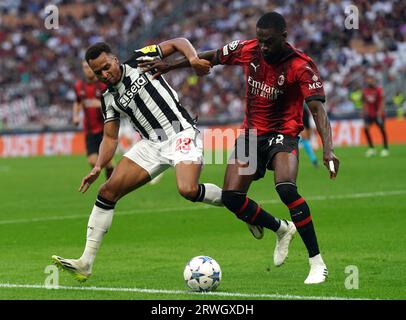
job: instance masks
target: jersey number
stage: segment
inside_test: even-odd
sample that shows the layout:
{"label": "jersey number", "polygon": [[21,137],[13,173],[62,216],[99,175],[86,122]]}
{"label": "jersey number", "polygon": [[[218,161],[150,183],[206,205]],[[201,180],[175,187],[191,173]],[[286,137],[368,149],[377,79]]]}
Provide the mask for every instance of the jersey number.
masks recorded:
{"label": "jersey number", "polygon": [[274,137],[269,140],[269,146],[271,146],[273,144],[281,144],[283,145],[284,136],[282,134],[278,134],[275,140],[275,137]]}
{"label": "jersey number", "polygon": [[191,143],[191,139],[189,138],[180,138],[176,140],[176,144],[175,151],[187,152],[191,150],[190,143]]}

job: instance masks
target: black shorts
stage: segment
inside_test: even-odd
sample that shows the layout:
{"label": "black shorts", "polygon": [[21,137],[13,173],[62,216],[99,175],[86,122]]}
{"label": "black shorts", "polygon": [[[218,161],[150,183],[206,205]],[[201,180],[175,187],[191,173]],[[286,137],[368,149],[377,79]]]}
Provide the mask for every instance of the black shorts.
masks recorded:
{"label": "black shorts", "polygon": [[364,123],[369,126],[370,125],[374,123],[375,123],[379,126],[383,125],[385,118],[380,118],[376,116],[373,117],[369,116],[365,116],[364,119]]}
{"label": "black shorts", "polygon": [[236,159],[243,163],[249,163],[250,170],[247,168],[246,174],[251,174],[255,172],[254,180],[258,180],[264,177],[267,169],[273,171],[272,164],[273,157],[280,152],[294,153],[298,159],[299,157],[299,149],[298,147],[299,137],[293,137],[277,133],[265,134],[267,135],[258,136],[242,134],[235,140],[235,147],[230,159]]}
{"label": "black shorts", "polygon": [[91,134],[86,134],[86,138],[85,136],[86,142],[86,146],[87,156],[88,156],[95,153],[99,154],[99,149],[101,142],[103,138],[103,132],[99,132],[101,133]]}

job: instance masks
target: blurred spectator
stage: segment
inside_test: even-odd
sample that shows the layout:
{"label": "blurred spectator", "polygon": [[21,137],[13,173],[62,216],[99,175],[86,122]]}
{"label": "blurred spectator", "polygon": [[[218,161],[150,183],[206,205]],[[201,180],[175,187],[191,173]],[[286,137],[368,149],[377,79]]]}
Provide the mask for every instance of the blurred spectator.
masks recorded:
{"label": "blurred spectator", "polygon": [[[371,70],[380,75],[380,81],[386,92],[386,102],[393,105],[397,94],[406,90],[406,2],[401,0],[360,0],[352,1],[330,0],[277,0],[272,2],[265,0],[209,0],[204,2],[181,0],[170,1],[156,0],[103,0],[96,3],[88,0],[61,0],[52,2],[59,8],[59,29],[48,30],[44,27],[45,7],[49,1],[42,0],[12,1],[0,1],[0,105],[4,107],[0,114],[0,122],[4,128],[24,127],[28,124],[42,128],[67,126],[71,121],[71,105],[74,98],[73,83],[80,75],[80,62],[87,47],[94,42],[102,40],[107,42],[125,58],[132,50],[150,43],[156,43],[174,37],[187,37],[199,51],[219,48],[227,43],[237,39],[247,39],[255,37],[255,25],[259,16],[266,11],[275,10],[286,16],[288,27],[288,41],[312,57],[319,66],[328,98],[329,114],[337,117],[356,112],[356,95],[363,82],[365,71]],[[188,70],[177,71],[166,75],[180,94],[180,98],[185,107],[201,120],[213,119],[226,121],[241,119],[244,111],[243,97],[245,93],[245,84],[239,68],[226,68],[216,67],[208,77],[198,78]],[[30,96],[36,115],[21,116],[21,121],[14,125],[8,120],[4,105],[13,105]],[[357,5],[359,14],[359,30],[345,29],[345,9],[351,4]]]}

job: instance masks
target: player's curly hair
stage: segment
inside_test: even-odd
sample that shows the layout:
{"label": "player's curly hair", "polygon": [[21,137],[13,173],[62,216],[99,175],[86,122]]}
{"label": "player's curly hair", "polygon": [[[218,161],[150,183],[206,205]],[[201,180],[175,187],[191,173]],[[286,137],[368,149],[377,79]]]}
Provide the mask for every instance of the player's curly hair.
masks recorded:
{"label": "player's curly hair", "polygon": [[108,54],[112,52],[110,47],[107,43],[103,42],[97,42],[88,48],[85,54],[85,58],[88,63],[90,59],[91,60],[95,59],[100,56],[100,54],[104,52],[108,53]]}
{"label": "player's curly hair", "polygon": [[269,12],[263,15],[258,21],[256,27],[262,29],[268,29],[272,28],[273,29],[277,32],[282,32],[286,31],[286,22],[283,16],[277,12],[273,11],[274,12]]}

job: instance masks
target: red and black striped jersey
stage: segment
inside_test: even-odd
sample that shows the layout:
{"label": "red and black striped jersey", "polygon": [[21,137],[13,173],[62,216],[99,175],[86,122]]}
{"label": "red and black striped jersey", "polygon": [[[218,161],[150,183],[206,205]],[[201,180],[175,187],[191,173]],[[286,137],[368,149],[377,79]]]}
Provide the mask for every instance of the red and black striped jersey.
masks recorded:
{"label": "red and black striped jersey", "polygon": [[367,87],[362,90],[362,94],[363,108],[366,114],[370,117],[377,117],[378,113],[379,110],[383,101],[383,91],[382,87],[378,86],[374,86],[376,87]]}
{"label": "red and black striped jersey", "polygon": [[87,82],[83,80],[78,80],[75,84],[75,88],[76,98],[77,102],[82,103],[83,107],[84,117],[84,122],[83,124],[85,132],[93,134],[98,133],[103,131],[104,121],[102,112],[101,107],[100,100],[102,93],[107,87],[106,85],[99,81],[93,82]]}
{"label": "red and black striped jersey", "polygon": [[256,129],[259,136],[271,132],[280,133],[296,137],[303,129],[302,117],[304,101],[318,100],[325,101],[323,85],[318,69],[311,58],[287,43],[289,53],[274,64],[267,63],[262,54],[257,39],[241,41],[236,40],[217,50],[217,62],[224,65],[239,65],[243,67],[246,79],[246,102],[243,129]]}

